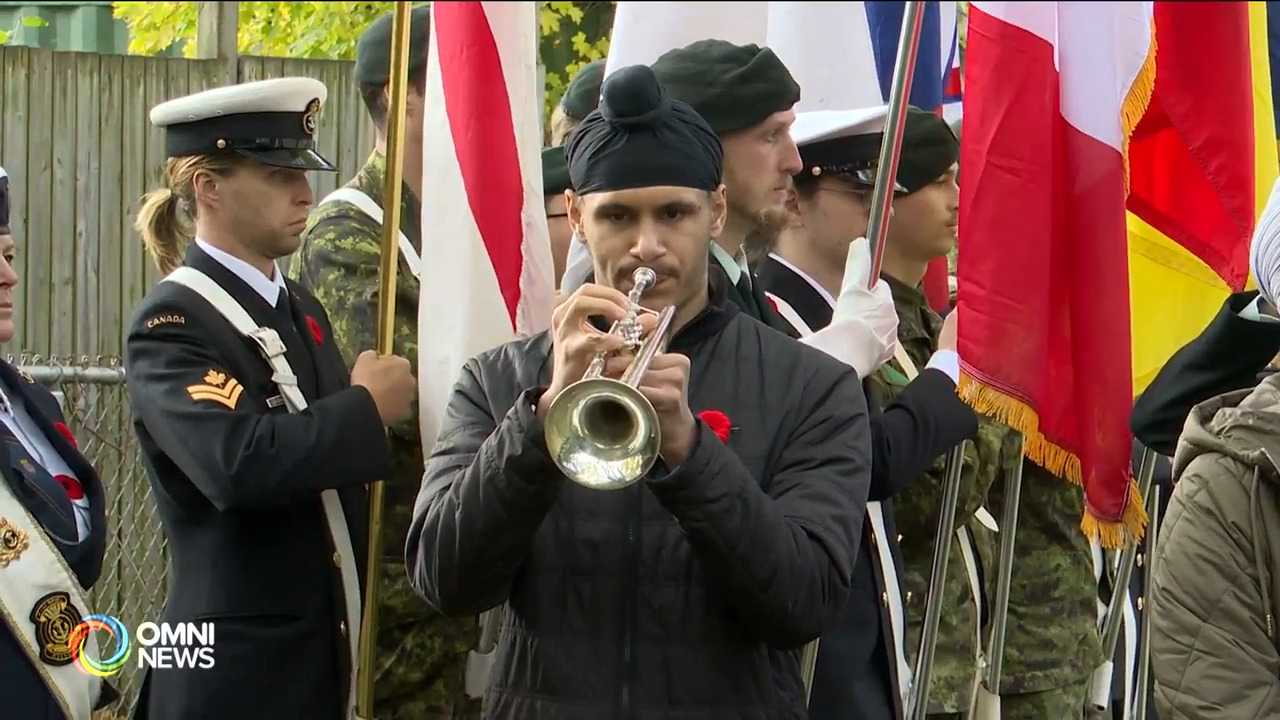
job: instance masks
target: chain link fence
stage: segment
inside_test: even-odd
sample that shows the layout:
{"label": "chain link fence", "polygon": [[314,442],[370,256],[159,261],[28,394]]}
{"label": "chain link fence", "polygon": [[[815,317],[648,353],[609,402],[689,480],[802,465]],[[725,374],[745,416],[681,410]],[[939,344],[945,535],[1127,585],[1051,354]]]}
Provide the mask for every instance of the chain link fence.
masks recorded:
{"label": "chain link fence", "polygon": [[[90,595],[95,612],[112,615],[130,629],[160,616],[166,595],[167,567],[165,543],[136,437],[132,430],[124,371],[119,357],[53,357],[27,353],[6,359],[56,394],[80,449],[101,475],[107,501],[108,540],[103,571]],[[127,718],[141,685],[141,675],[133,662],[109,679],[120,692],[123,700],[109,711],[95,714],[95,720]]]}

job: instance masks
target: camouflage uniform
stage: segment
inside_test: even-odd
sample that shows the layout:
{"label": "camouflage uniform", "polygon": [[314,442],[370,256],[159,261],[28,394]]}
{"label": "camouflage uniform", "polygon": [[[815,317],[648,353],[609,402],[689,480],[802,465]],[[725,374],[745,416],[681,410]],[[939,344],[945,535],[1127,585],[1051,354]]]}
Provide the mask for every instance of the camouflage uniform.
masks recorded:
{"label": "camouflage uniform", "polygon": [[[377,664],[375,680],[375,715],[381,720],[422,720],[479,716],[479,701],[467,700],[463,689],[466,658],[478,639],[477,618],[445,618],[433,612],[408,584],[402,553],[424,465],[416,406],[414,416],[390,430],[393,472],[386,485]],[[334,202],[312,212],[298,252],[290,264],[290,275],[316,295],[331,316],[336,342],[350,366],[361,351],[376,347],[381,229],[372,219],[345,202]],[[394,354],[406,357],[416,370],[417,348],[418,281],[401,258],[398,268]],[[385,157],[375,152],[348,186],[361,190],[381,206],[385,167]],[[407,187],[403,189],[401,231],[420,250],[420,203]]]}
{"label": "camouflage uniform", "polygon": [[[958,541],[953,537],[930,687],[930,713],[961,713],[968,709],[976,670],[974,663],[976,612]],[[894,499],[894,518],[900,532],[900,547],[903,559],[907,628],[907,656],[913,667],[918,648],[932,562],[941,496],[945,480],[945,458],[939,458],[927,475],[913,482]],[[966,441],[960,491],[957,506],[957,525],[975,525],[974,515],[988,489],[1000,472],[1002,450],[1006,450],[1006,459],[1013,457],[1008,428],[983,418],[976,441]],[[929,307],[922,292],[885,275],[893,296],[899,319],[898,339],[917,369],[923,369],[936,348],[943,320]],[[894,359],[868,379],[873,401],[885,407],[908,383],[902,369]]]}
{"label": "camouflage uniform", "polygon": [[[1097,625],[1097,588],[1090,545],[1079,526],[1084,510],[1082,489],[1031,462],[1025,460],[1020,498],[1000,691],[1003,716],[1006,720],[1082,717],[1088,677],[1104,660]],[[995,568],[1000,545],[995,533],[978,531],[978,543],[985,567]],[[1004,485],[998,482],[991,490],[987,507],[1004,509]],[[993,589],[997,578],[989,571],[986,580]]]}

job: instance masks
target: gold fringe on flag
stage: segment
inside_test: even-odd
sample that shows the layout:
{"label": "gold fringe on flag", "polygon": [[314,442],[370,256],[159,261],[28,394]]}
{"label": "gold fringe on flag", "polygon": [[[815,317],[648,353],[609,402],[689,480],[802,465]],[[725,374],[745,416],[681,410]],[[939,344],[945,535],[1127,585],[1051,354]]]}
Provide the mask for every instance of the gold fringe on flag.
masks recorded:
{"label": "gold fringe on flag", "polygon": [[[1047,440],[1039,431],[1037,413],[1024,402],[1005,393],[983,384],[962,370],[958,392],[961,398],[978,413],[988,416],[1021,433],[1023,437],[1023,453],[1025,457],[1054,475],[1083,488],[1083,481],[1080,460],[1075,454]],[[1119,520],[1106,519],[1094,515],[1088,504],[1081,522],[1081,529],[1089,539],[1096,539],[1107,549],[1119,549],[1142,539],[1148,519],[1137,483],[1130,471],[1128,492]]]}
{"label": "gold fringe on flag", "polygon": [[1130,189],[1130,181],[1128,149],[1130,139],[1135,129],[1146,114],[1154,93],[1156,78],[1156,57],[1157,49],[1155,16],[1151,20],[1150,32],[1151,36],[1145,60],[1129,89],[1121,109],[1122,129],[1122,145],[1121,150],[1124,168],[1124,183],[1126,199]]}

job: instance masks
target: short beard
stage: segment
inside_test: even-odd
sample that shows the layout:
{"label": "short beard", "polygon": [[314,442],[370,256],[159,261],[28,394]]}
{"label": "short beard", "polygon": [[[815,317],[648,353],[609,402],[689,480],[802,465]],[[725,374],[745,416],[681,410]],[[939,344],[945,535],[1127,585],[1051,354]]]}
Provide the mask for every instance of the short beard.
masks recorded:
{"label": "short beard", "polygon": [[753,267],[764,260],[773,250],[781,233],[787,225],[789,218],[786,208],[778,207],[771,207],[757,213],[754,222],[754,229],[747,237],[744,242],[743,251],[749,265]]}

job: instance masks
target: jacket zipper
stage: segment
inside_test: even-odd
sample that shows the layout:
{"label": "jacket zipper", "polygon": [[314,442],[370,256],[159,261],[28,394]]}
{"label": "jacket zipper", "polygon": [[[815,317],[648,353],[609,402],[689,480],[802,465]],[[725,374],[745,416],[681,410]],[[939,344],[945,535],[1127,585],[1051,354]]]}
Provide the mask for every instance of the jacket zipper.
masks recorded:
{"label": "jacket zipper", "polygon": [[621,605],[622,649],[622,659],[620,677],[619,712],[619,720],[627,720],[632,715],[630,689],[633,673],[633,658],[632,639],[635,621],[635,597],[638,592],[639,583],[637,578],[639,566],[638,541],[639,526],[642,515],[642,488],[637,484],[626,490],[632,494],[632,512],[627,524],[625,576]]}

